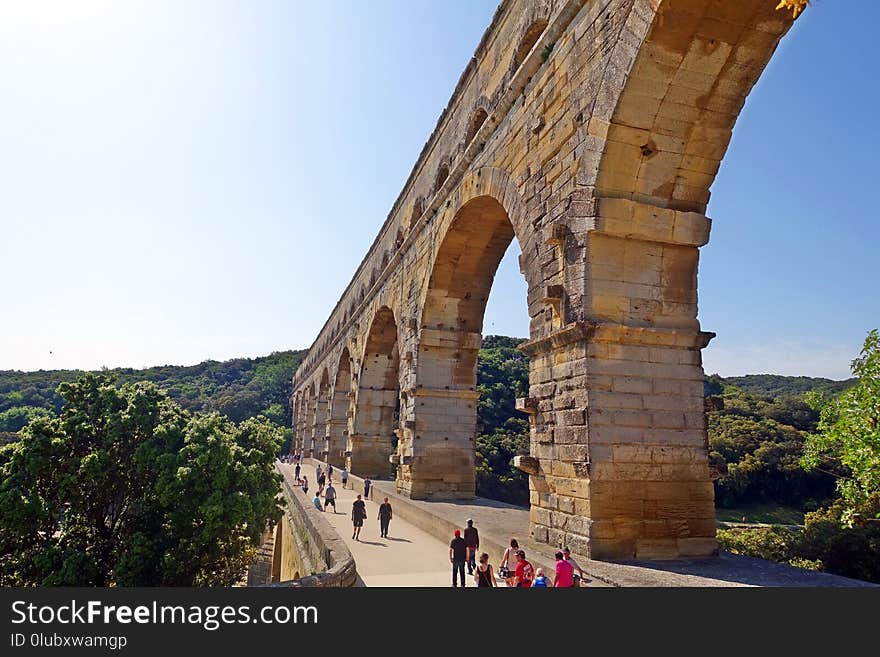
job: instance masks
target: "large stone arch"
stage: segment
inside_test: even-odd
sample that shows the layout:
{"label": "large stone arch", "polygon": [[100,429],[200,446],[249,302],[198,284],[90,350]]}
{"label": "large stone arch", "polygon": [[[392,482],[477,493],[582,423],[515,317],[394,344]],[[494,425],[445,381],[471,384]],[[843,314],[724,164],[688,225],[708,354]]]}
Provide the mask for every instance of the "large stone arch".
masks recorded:
{"label": "large stone arch", "polygon": [[[501,206],[523,251],[519,265],[528,283],[529,341],[520,348],[530,357],[530,395],[517,403],[531,418],[530,454],[517,462],[529,475],[532,535],[539,541],[564,545],[583,556],[638,558],[704,555],[716,553],[712,484],[708,474],[700,350],[713,335],[700,330],[696,301],[698,250],[708,240],[710,221],[705,215],[711,185],[742,104],[792,20],[789,13],[775,11],[776,0],[547,0],[503,0],[377,237],[293,380],[302,395],[303,417],[313,410],[318,394],[309,391],[323,366],[334,368],[342,345],[349,345],[356,405],[348,451],[356,454],[358,418],[366,420],[363,374],[370,376],[370,343],[376,309],[386,306],[395,318],[402,422],[398,430],[398,487],[411,497],[465,497],[472,494],[471,394],[471,361],[479,344],[483,278],[473,276],[470,299],[464,298],[446,251],[456,253],[455,221],[482,213],[497,230],[481,248],[511,237],[497,218]],[[374,434],[383,451],[389,441],[386,427]],[[500,247],[488,249],[487,271]]]}
{"label": "large stone arch", "polygon": [[[467,175],[450,198],[449,210],[438,227],[436,245],[420,297],[419,323],[414,385],[402,393],[404,425],[399,435],[397,489],[414,498],[470,498],[475,494],[474,450],[476,431],[476,406],[479,395],[476,388],[477,355],[481,344],[484,312],[499,263],[513,240],[517,239],[523,252],[519,262],[530,289],[536,286],[540,275],[534,266],[531,247],[537,240],[518,191],[505,171],[487,166]],[[530,294],[530,316],[537,317],[532,330],[543,331],[545,309],[538,294]]]}
{"label": "large stone arch", "polygon": [[308,455],[314,458],[322,458],[324,449],[330,388],[328,368],[324,367],[320,377],[314,381],[314,410],[312,418],[312,426],[310,427]]}
{"label": "large stone arch", "polygon": [[[631,38],[617,39],[605,66],[598,95],[586,122],[576,190],[564,223],[583,247],[583,290],[583,322],[570,324],[550,339],[533,341],[524,347],[538,367],[529,401],[533,426],[533,457],[523,464],[530,473],[532,532],[539,539],[597,557],[669,557],[711,554],[716,552],[714,494],[708,470],[700,351],[714,334],[702,332],[697,317],[698,248],[708,242],[710,222],[705,215],[710,188],[742,104],[792,20],[764,0],[729,2],[636,0],[621,29]],[[559,375],[566,370],[580,376]]]}
{"label": "large stone arch", "polygon": [[327,430],[326,460],[331,464],[341,468],[345,463],[346,440],[349,432],[348,426],[351,404],[353,397],[351,367],[353,360],[350,354],[348,347],[344,347],[339,356],[333,380]]}
{"label": "large stone arch", "polygon": [[383,304],[374,314],[364,340],[363,353],[358,376],[351,432],[348,439],[347,460],[349,469],[355,474],[377,478],[388,478],[391,470],[390,458],[394,442],[399,400],[400,359],[398,329],[393,310]]}

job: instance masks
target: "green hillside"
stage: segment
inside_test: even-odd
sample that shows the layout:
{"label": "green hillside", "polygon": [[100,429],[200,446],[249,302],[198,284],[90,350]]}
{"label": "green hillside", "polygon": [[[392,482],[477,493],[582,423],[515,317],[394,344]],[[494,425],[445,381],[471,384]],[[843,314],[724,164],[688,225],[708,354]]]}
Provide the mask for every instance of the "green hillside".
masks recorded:
{"label": "green hillside", "polygon": [[724,381],[749,393],[761,396],[777,397],[791,395],[801,395],[806,392],[815,391],[835,395],[850,387],[856,383],[856,379],[852,378],[840,381],[822,378],[799,376],[785,376],[769,374],[757,374],[737,377],[727,377]]}
{"label": "green hillside", "polygon": [[[104,372],[117,376],[119,382],[150,381],[155,383],[186,409],[192,411],[217,411],[237,422],[261,414],[280,426],[289,426],[291,415],[289,403],[291,377],[307,352],[301,350],[276,352],[264,357],[233,359],[221,362],[210,360],[191,366],[164,365],[144,369],[116,368]],[[0,438],[7,440],[34,416],[59,412],[62,400],[55,390],[60,382],[77,380],[84,372],[77,370],[60,370],[27,372],[0,370],[0,434]]]}

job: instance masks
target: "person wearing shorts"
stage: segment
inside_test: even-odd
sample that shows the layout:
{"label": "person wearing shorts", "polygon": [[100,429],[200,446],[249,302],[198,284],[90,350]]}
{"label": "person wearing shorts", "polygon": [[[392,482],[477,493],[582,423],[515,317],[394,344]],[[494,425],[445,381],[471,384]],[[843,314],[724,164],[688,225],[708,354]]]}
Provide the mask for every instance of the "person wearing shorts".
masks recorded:
{"label": "person wearing shorts", "polygon": [[335,502],[336,494],[335,488],[333,486],[330,482],[324,492],[325,501],[324,506],[325,512],[328,505],[332,505],[334,509],[334,515],[336,512],[336,506]]}

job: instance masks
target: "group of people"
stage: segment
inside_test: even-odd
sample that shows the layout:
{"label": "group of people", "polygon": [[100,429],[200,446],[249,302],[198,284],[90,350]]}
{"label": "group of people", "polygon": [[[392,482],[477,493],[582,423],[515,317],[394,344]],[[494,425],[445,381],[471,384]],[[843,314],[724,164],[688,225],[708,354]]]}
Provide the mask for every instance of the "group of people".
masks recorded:
{"label": "group of people", "polygon": [[[336,502],[337,496],[337,492],[332,483],[332,478],[334,471],[332,464],[327,464],[327,470],[324,471],[321,464],[317,464],[315,479],[318,487],[312,500],[313,504],[317,510],[324,512],[328,506],[332,506],[335,514],[337,513]],[[308,495],[308,480],[306,475],[300,476],[301,467],[298,461],[295,466],[294,472],[297,483],[302,489],[304,494]],[[343,488],[347,486],[348,476],[347,469],[343,466],[340,476]],[[324,498],[323,505],[320,497]]]}
{"label": "group of people", "polygon": [[[372,481],[366,476],[363,481],[364,491],[363,496],[359,493],[356,499],[353,503],[351,517],[353,525],[353,532],[352,539],[359,541],[360,531],[367,517],[365,499],[369,497]],[[377,518],[380,524],[380,536],[384,538],[388,538],[388,532],[393,513],[388,497],[385,497],[383,503],[380,505]]]}
{"label": "group of people", "polygon": [[[367,517],[365,501],[359,493],[356,499],[353,503],[351,519],[353,524],[353,532],[352,539],[359,541],[360,532]],[[380,524],[380,536],[387,539],[390,524],[393,514],[392,508],[389,502],[389,498],[385,497],[383,503],[380,505],[377,518]],[[369,480],[365,480],[365,491],[369,488],[367,484]]]}
{"label": "group of people", "polygon": [[[502,557],[498,575],[504,580],[507,587],[522,588],[564,588],[580,586],[580,581],[583,577],[583,570],[571,556],[570,550],[567,546],[555,553],[555,575],[552,579],[546,576],[542,568],[534,569],[531,563],[527,560],[525,551],[520,548],[516,539],[512,538]],[[468,565],[468,574],[472,575],[477,587],[496,587],[497,583],[493,566],[489,562],[489,556],[487,552],[480,553],[479,564],[475,563],[475,556],[479,546],[479,536],[472,519],[468,519],[463,538],[459,529],[454,530],[454,537],[450,545],[449,557],[452,564],[452,587],[465,586],[464,566]]]}
{"label": "group of people", "polygon": [[280,456],[279,459],[281,463],[289,464],[300,463],[301,459],[301,455],[297,453],[288,453]]}
{"label": "group of people", "polygon": [[[556,560],[553,577],[548,577],[541,568],[535,569],[513,537],[502,556],[497,575],[509,588],[564,588],[580,586],[584,573],[580,566],[571,556],[568,546],[555,553]],[[498,587],[495,570],[489,562],[489,553],[483,552],[477,556],[480,545],[479,533],[470,517],[463,532],[456,528],[449,549],[449,558],[452,565],[452,587],[466,587],[465,568],[478,587]],[[315,478],[318,488],[312,500],[316,509],[323,512],[330,505],[337,514],[336,504],[337,493],[332,483],[334,468],[329,463],[325,472],[321,463],[316,466]],[[360,532],[367,517],[365,498],[369,499],[372,481],[367,477],[363,480],[364,492],[358,495],[352,505],[351,517],[353,528],[352,540],[360,541]],[[379,507],[377,518],[380,525],[380,537],[387,538],[393,511],[387,496]],[[306,475],[301,476],[300,460],[295,454],[288,463],[295,463],[295,478],[305,494],[309,493]],[[343,489],[347,487],[349,473],[343,467],[340,474]]]}

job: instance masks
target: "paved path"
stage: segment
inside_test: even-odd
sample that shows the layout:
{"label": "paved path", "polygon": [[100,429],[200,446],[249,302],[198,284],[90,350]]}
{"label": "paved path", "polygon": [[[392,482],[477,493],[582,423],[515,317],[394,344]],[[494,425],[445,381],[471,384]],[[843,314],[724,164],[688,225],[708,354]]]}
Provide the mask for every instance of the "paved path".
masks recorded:
{"label": "paved path", "polygon": [[[389,527],[389,538],[379,537],[378,504],[366,499],[367,518],[361,530],[359,541],[352,539],[351,506],[360,490],[340,489],[340,482],[334,481],[334,487],[337,491],[337,513],[333,514],[333,506],[327,507],[325,517],[337,531],[350,550],[356,562],[358,574],[367,587],[385,586],[450,587],[452,582],[448,543],[444,542],[400,518],[393,518]],[[313,480],[314,468],[305,469],[310,481],[309,501],[314,495]],[[467,587],[476,585],[465,569]]]}
{"label": "paved path", "polygon": [[[364,583],[373,586],[451,586],[451,566],[448,560],[448,547],[453,527],[463,528],[465,519],[473,518],[481,536],[481,548],[490,554],[490,563],[497,568],[501,554],[513,535],[532,563],[552,575],[554,546],[534,541],[529,534],[529,510],[482,498],[463,501],[422,501],[405,498],[396,493],[394,481],[374,481],[371,500],[367,500],[368,520],[361,533],[362,543],[351,540],[350,509],[355,493],[346,490],[339,504],[341,514],[327,516],[350,548]],[[686,587],[759,586],[809,587],[818,586],[878,586],[870,583],[723,552],[716,558],[677,559],[662,561],[605,561],[578,559],[587,576],[583,585],[590,587],[615,586],[682,586]],[[384,495],[389,495],[396,514],[390,528],[391,539],[378,539],[378,503]],[[312,479],[316,461],[305,458],[305,471]],[[353,477],[352,481],[362,491],[360,478]],[[395,541],[398,537],[410,541]]]}

